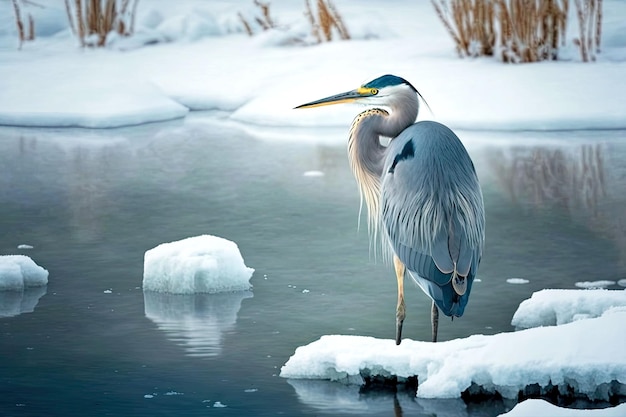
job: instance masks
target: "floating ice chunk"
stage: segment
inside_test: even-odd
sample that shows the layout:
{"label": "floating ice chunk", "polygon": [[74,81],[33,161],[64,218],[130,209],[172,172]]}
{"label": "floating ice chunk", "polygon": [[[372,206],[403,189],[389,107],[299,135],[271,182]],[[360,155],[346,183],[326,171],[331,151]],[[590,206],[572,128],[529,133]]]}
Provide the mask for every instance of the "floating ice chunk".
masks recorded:
{"label": "floating ice chunk", "polygon": [[547,289],[533,293],[530,299],[524,300],[519,306],[512,319],[511,324],[519,329],[551,325],[560,325],[585,318],[599,317],[612,307],[626,307],[626,291],[622,290],[573,290]]}
{"label": "floating ice chunk", "polygon": [[216,401],[213,405],[214,408],[224,408],[228,406],[224,404],[219,401]]}
{"label": "floating ice chunk", "polygon": [[9,290],[21,291],[26,287],[34,287],[43,286],[48,283],[48,271],[35,263],[30,257],[23,255],[5,255],[0,257],[0,291]]}
{"label": "floating ice chunk", "polygon": [[529,399],[518,404],[510,411],[498,417],[516,417],[539,416],[564,417],[621,417],[626,415],[626,404],[621,404],[615,407],[585,410],[581,409],[561,408],[541,399]]}
{"label": "floating ice chunk", "polygon": [[617,283],[619,286],[626,287],[626,279],[620,279]]}
{"label": "floating ice chunk", "polygon": [[305,171],[303,174],[303,176],[308,177],[321,177],[325,175],[324,172],[315,170],[310,170],[312,171]]}
{"label": "floating ice chunk", "polygon": [[615,285],[616,283],[615,281],[605,280],[599,280],[597,281],[589,281],[577,282],[576,281],[575,286],[579,288],[593,289],[604,288],[608,286]]}
{"label": "floating ice chunk", "polygon": [[33,246],[26,244],[21,244],[16,247],[19,249],[33,249]]}
{"label": "floating ice chunk", "polygon": [[143,290],[165,292],[177,294],[210,293],[250,290],[251,286],[249,281],[255,269],[247,268],[237,246],[234,242],[219,237],[207,235],[201,235],[174,242],[162,244],[145,252],[144,263]]}
{"label": "floating ice chunk", "polygon": [[510,278],[506,280],[507,283],[512,284],[525,284],[529,283],[529,280],[521,278]]}
{"label": "floating ice chunk", "polygon": [[597,400],[608,400],[609,396],[626,393],[626,355],[622,354],[625,341],[623,329],[626,311],[616,311],[601,317],[579,321],[556,327],[540,327],[516,332],[491,335],[475,335],[467,338],[435,343],[405,340],[398,347],[393,340],[383,340],[370,337],[327,335],[308,345],[299,347],[282,368],[280,375],[287,378],[335,380],[350,384],[361,384],[369,377],[391,378],[396,377],[400,380],[416,376],[419,382],[417,396],[423,398],[459,398],[463,392],[498,393],[506,398],[517,398],[520,391],[538,385],[543,393],[555,385],[561,393],[571,392],[573,396]]}

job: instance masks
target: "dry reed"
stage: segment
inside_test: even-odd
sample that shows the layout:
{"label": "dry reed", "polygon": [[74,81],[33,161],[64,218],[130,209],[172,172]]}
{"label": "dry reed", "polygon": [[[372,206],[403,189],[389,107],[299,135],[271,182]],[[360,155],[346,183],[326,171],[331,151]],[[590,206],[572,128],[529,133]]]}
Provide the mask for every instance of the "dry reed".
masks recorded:
{"label": "dry reed", "polygon": [[586,62],[595,60],[595,54],[600,51],[602,20],[602,0],[575,0],[576,11],[579,28],[579,38],[573,40],[578,47],[581,55],[582,62]]}
{"label": "dry reed", "polygon": [[[270,3],[263,3],[258,0],[254,0],[254,4],[259,8],[261,12],[261,16],[255,16],[254,20],[259,27],[263,30],[268,30],[276,27],[275,20],[271,17],[270,10]],[[251,25],[241,12],[239,12],[238,16],[243,25],[244,29],[249,36],[254,36],[254,31]]]}
{"label": "dry reed", "polygon": [[40,7],[44,7],[36,3],[26,0],[12,0],[16,24],[18,32],[18,36],[19,42],[18,49],[20,49],[25,41],[31,41],[35,39],[35,26],[33,17],[30,13],[26,12],[26,25],[24,22],[22,15],[22,10],[24,5],[34,5]]}
{"label": "dry reed", "polygon": [[328,42],[333,40],[333,33],[336,32],[341,40],[348,40],[351,38],[340,14],[334,5],[330,0],[317,0],[317,19],[312,9],[309,0],[305,0],[305,14],[311,26],[311,32],[318,44],[324,41]]}
{"label": "dry reed", "polygon": [[123,36],[130,36],[134,31],[134,24],[137,7],[139,0],[74,0],[73,3],[69,0],[65,0],[65,4],[70,28],[79,39],[81,46],[93,46],[102,47],[106,45],[107,37],[113,32]]}
{"label": "dry reed", "polygon": [[534,62],[544,60],[556,60],[558,56],[558,50],[565,38],[565,32],[567,25],[568,0],[496,0],[498,11],[497,17],[500,28],[500,58],[505,62]]}
{"label": "dry reed", "polygon": [[[437,14],[453,40],[459,56],[490,56],[495,55],[504,62],[532,62],[558,59],[559,48],[565,44],[569,6],[569,0],[431,0]],[[582,61],[595,60],[595,52],[599,51],[601,35],[602,0],[575,0],[580,34],[578,39],[573,40],[580,50]]]}
{"label": "dry reed", "polygon": [[496,38],[494,28],[494,3],[490,0],[454,0],[450,1],[442,0],[431,0],[438,16],[443,23],[445,28],[452,37],[456,45],[456,49],[460,56],[478,56],[485,55],[489,56],[493,55],[494,47]]}

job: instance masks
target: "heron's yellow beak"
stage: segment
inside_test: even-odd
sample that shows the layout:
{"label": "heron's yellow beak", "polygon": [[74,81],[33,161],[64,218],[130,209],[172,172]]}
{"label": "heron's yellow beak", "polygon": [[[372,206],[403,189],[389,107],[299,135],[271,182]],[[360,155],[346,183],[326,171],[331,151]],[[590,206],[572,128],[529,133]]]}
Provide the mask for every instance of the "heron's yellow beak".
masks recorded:
{"label": "heron's yellow beak", "polygon": [[356,101],[356,100],[374,95],[372,89],[368,88],[360,87],[360,88],[346,92],[324,98],[300,105],[294,108],[296,109],[303,108],[308,108],[317,107],[336,104]]}

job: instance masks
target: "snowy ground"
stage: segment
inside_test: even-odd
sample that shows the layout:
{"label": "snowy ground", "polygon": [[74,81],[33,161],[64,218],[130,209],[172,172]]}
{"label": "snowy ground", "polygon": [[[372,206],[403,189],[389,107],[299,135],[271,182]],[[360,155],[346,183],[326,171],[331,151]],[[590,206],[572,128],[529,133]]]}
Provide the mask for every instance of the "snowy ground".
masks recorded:
{"label": "snowy ground", "polygon": [[[356,111],[350,106],[323,108],[312,111],[291,111],[295,104],[353,88],[384,73],[394,73],[411,81],[428,101],[435,115],[423,112],[420,118],[434,118],[457,128],[486,129],[545,129],[626,128],[626,108],[622,102],[626,92],[623,76],[626,71],[626,4],[617,0],[604,1],[603,50],[595,63],[583,64],[572,46],[562,52],[563,61],[526,65],[505,65],[494,59],[457,59],[452,43],[428,2],[386,2],[383,9],[379,1],[335,2],[352,36],[353,41],[304,46],[311,39],[301,3],[282,0],[272,2],[271,11],[280,28],[249,38],[243,31],[236,14],[241,11],[250,18],[258,13],[251,1],[225,2],[186,1],[173,3],[160,0],[140,3],[135,38],[113,39],[108,50],[82,50],[65,26],[64,2],[46,3],[45,9],[31,7],[39,37],[18,50],[10,1],[0,2],[0,125],[112,127],[182,117],[190,110],[224,109],[233,122],[266,126],[346,126]],[[575,19],[571,19],[569,39],[576,37]],[[158,44],[140,47],[143,42]]]}

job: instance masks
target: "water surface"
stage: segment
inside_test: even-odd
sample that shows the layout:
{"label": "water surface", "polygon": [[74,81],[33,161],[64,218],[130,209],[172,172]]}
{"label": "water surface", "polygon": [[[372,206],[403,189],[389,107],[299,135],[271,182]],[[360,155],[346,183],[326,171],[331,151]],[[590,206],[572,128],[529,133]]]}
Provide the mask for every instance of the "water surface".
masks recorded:
{"label": "water surface", "polygon": [[[408,393],[370,392],[322,381],[291,381],[279,377],[280,368],[298,346],[310,343],[325,334],[350,334],[394,338],[396,287],[393,269],[370,256],[366,230],[357,230],[359,196],[347,162],[343,133],[329,130],[307,131],[306,135],[337,135],[336,145],[264,140],[206,114],[181,121],[114,130],[0,128],[0,254],[26,254],[50,272],[47,288],[0,296],[0,415],[123,416],[193,415],[254,416],[285,415],[451,415],[494,416],[514,405],[500,401],[466,404],[461,400],[421,400]],[[541,288],[575,288],[575,282],[626,278],[626,144],[624,131],[592,131],[584,132],[458,132],[473,158],[483,187],[487,219],[486,247],[478,278],[464,317],[440,323],[440,340],[513,330],[509,322],[519,303]],[[216,295],[170,296],[142,292],[143,253],[156,245],[201,234],[214,234],[237,242],[247,265],[255,269],[252,292]],[[413,285],[407,287],[407,316],[404,337],[428,341],[430,301]],[[507,284],[508,277],[528,279],[525,285]],[[323,176],[304,176],[304,172],[323,171]],[[33,250],[16,249],[19,244],[33,245]]]}

